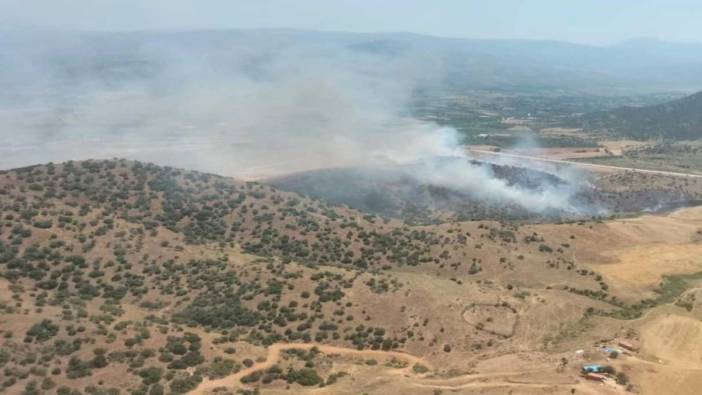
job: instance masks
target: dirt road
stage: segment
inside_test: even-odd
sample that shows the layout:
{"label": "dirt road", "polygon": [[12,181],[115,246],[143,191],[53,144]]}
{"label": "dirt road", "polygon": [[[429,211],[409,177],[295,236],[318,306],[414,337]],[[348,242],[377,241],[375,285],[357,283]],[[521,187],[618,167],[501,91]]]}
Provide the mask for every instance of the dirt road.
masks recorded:
{"label": "dirt road", "polygon": [[587,170],[604,172],[627,171],[678,177],[698,178],[702,178],[702,175],[698,174],[676,172],[660,170],[643,169],[587,163],[560,159],[552,159],[526,155],[474,149],[467,148],[469,154],[477,154],[477,157],[492,157],[506,159],[516,159],[536,162],[557,164],[570,166],[580,168]]}
{"label": "dirt road", "polygon": [[[217,388],[241,386],[241,378],[252,373],[269,368],[280,362],[282,351],[293,349],[301,349],[308,350],[314,347],[318,348],[320,352],[327,354],[347,354],[367,358],[374,357],[395,358],[409,362],[406,368],[394,369],[394,373],[401,373],[405,379],[410,381],[404,383],[413,387],[451,390],[501,388],[541,389],[566,390],[577,388],[580,393],[590,394],[619,393],[618,391],[612,392],[593,391],[591,386],[572,377],[555,377],[552,369],[541,369],[474,374],[469,374],[447,378],[429,378],[424,375],[407,375],[415,364],[421,364],[431,368],[430,364],[422,358],[396,351],[362,350],[318,344],[296,343],[278,343],[271,345],[268,349],[267,359],[237,373],[220,379],[210,380],[206,379],[195,389],[188,394],[193,395],[204,395]],[[526,373],[544,379],[535,381],[521,381]]]}
{"label": "dirt road", "polygon": [[267,359],[263,362],[255,364],[248,368],[242,370],[235,374],[219,379],[212,380],[206,379],[194,390],[188,393],[192,395],[199,394],[204,394],[218,387],[230,387],[240,385],[240,379],[245,376],[260,370],[267,369],[277,364],[281,358],[281,352],[285,350],[298,349],[308,350],[315,347],[324,354],[348,354],[366,358],[375,357],[392,357],[406,361],[408,365],[406,369],[410,369],[416,364],[420,364],[430,367],[432,366],[422,358],[401,352],[391,351],[369,350],[363,350],[310,343],[278,343],[271,345],[268,349]]}

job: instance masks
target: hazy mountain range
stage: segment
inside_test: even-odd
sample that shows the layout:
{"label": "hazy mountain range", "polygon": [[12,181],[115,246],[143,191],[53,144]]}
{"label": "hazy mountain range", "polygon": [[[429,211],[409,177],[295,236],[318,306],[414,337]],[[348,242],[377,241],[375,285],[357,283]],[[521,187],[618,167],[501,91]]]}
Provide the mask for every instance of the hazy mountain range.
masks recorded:
{"label": "hazy mountain range", "polygon": [[427,147],[445,147],[451,133],[437,132],[438,125],[416,122],[411,113],[411,104],[418,92],[469,95],[471,90],[547,94],[553,97],[587,95],[625,95],[656,92],[687,94],[702,88],[702,44],[683,44],[641,40],[605,47],[545,41],[451,39],[402,33],[362,34],[284,30],[235,30],[227,31],[153,31],[118,33],[47,31],[0,31],[0,139],[6,143],[0,149],[0,167],[9,168],[38,162],[74,159],[123,157],[237,176],[265,175],[330,166],[364,165],[367,161],[401,163],[427,153]]}
{"label": "hazy mountain range", "polygon": [[6,92],[9,87],[20,89],[30,76],[32,85],[42,82],[75,84],[91,78],[102,83],[121,83],[157,76],[172,58],[187,59],[191,62],[206,66],[209,72],[221,75],[242,72],[266,79],[268,61],[281,53],[311,57],[338,57],[341,49],[346,54],[374,57],[383,60],[406,58],[409,65],[424,69],[428,63],[433,66],[427,71],[431,84],[459,88],[512,89],[522,90],[555,89],[616,92],[620,90],[683,90],[691,92],[702,87],[702,43],[675,43],[644,39],[630,41],[610,46],[592,46],[553,41],[453,39],[402,33],[363,34],[286,30],[233,30],[229,31],[152,31],[121,33],[105,33],[38,31],[26,32],[0,31],[0,82]]}

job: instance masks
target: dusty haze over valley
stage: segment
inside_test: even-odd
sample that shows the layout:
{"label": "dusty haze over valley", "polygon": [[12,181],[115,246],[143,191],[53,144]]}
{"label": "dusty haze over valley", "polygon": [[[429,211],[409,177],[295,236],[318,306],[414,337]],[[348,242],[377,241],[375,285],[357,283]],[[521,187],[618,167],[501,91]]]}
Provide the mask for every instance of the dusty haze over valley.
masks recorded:
{"label": "dusty haze over valley", "polygon": [[683,0],[610,3],[598,0],[566,6],[557,1],[481,3],[473,1],[346,2],[218,1],[203,5],[190,0],[69,2],[0,1],[0,110],[0,392],[11,394],[471,394],[697,394],[702,382],[702,137],[702,48],[699,4]]}

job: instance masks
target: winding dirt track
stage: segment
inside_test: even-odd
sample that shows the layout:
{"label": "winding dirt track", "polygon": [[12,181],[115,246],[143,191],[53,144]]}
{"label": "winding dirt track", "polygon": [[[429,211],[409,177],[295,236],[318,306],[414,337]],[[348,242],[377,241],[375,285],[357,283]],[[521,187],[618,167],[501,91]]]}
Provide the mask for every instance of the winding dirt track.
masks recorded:
{"label": "winding dirt track", "polygon": [[[448,378],[428,378],[422,375],[410,378],[406,376],[409,380],[408,384],[415,387],[451,390],[491,388],[502,388],[545,389],[549,388],[558,389],[564,387],[570,388],[577,387],[581,392],[587,394],[600,392],[590,392],[590,388],[572,379],[559,382],[519,382],[519,376],[523,377],[526,374],[533,374],[537,377],[548,371],[542,369],[510,371],[478,374],[469,374]],[[204,395],[217,388],[241,386],[241,378],[252,373],[272,367],[280,361],[282,351],[294,349],[301,349],[308,350],[316,346],[324,354],[347,354],[366,358],[373,357],[393,357],[408,362],[408,366],[400,369],[394,369],[395,373],[405,373],[411,370],[415,364],[422,364],[431,368],[430,364],[423,358],[396,351],[363,350],[310,343],[277,343],[269,346],[267,359],[235,374],[219,379],[212,380],[206,379],[195,389],[188,394],[193,395]]]}
{"label": "winding dirt track", "polygon": [[394,357],[409,362],[408,367],[403,369],[411,369],[413,365],[418,363],[430,367],[432,366],[422,358],[401,352],[391,351],[369,350],[361,350],[311,343],[278,343],[271,345],[268,349],[268,354],[265,362],[257,363],[248,368],[242,370],[235,374],[219,379],[212,380],[206,379],[195,389],[189,393],[190,395],[204,394],[218,387],[231,387],[241,385],[240,378],[257,371],[267,369],[277,364],[281,358],[281,352],[285,350],[298,349],[308,350],[315,347],[325,354],[346,354],[364,357]]}

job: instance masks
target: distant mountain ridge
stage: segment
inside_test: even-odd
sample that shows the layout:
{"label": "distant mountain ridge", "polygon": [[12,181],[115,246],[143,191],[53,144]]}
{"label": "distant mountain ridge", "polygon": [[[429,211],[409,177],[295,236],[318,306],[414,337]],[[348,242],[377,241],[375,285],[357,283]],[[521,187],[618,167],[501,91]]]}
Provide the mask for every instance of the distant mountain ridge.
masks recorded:
{"label": "distant mountain ridge", "polygon": [[153,31],[112,33],[102,32],[40,31],[24,32],[0,31],[0,88],[5,89],[34,67],[38,64],[48,67],[40,71],[47,78],[55,78],[70,85],[78,75],[114,82],[150,77],[175,58],[209,62],[216,72],[227,73],[244,65],[246,72],[258,73],[266,58],[282,53],[301,53],[313,57],[332,57],[340,53],[369,55],[389,59],[405,56],[412,59],[411,66],[416,68],[418,60],[440,65],[440,69],[433,71],[440,83],[456,88],[539,90],[543,89],[604,91],[611,93],[616,90],[688,90],[692,87],[702,87],[702,44],[668,42],[653,40],[634,40],[610,46],[596,46],[554,41],[469,39],[437,37],[406,33],[355,33],[327,32],[281,29],[253,30]]}
{"label": "distant mountain ridge", "polygon": [[598,130],[638,139],[661,138],[684,140],[702,138],[702,91],[692,95],[668,102],[656,105],[641,107],[624,107],[608,111],[597,112],[585,115],[580,120],[582,126],[588,130]]}

